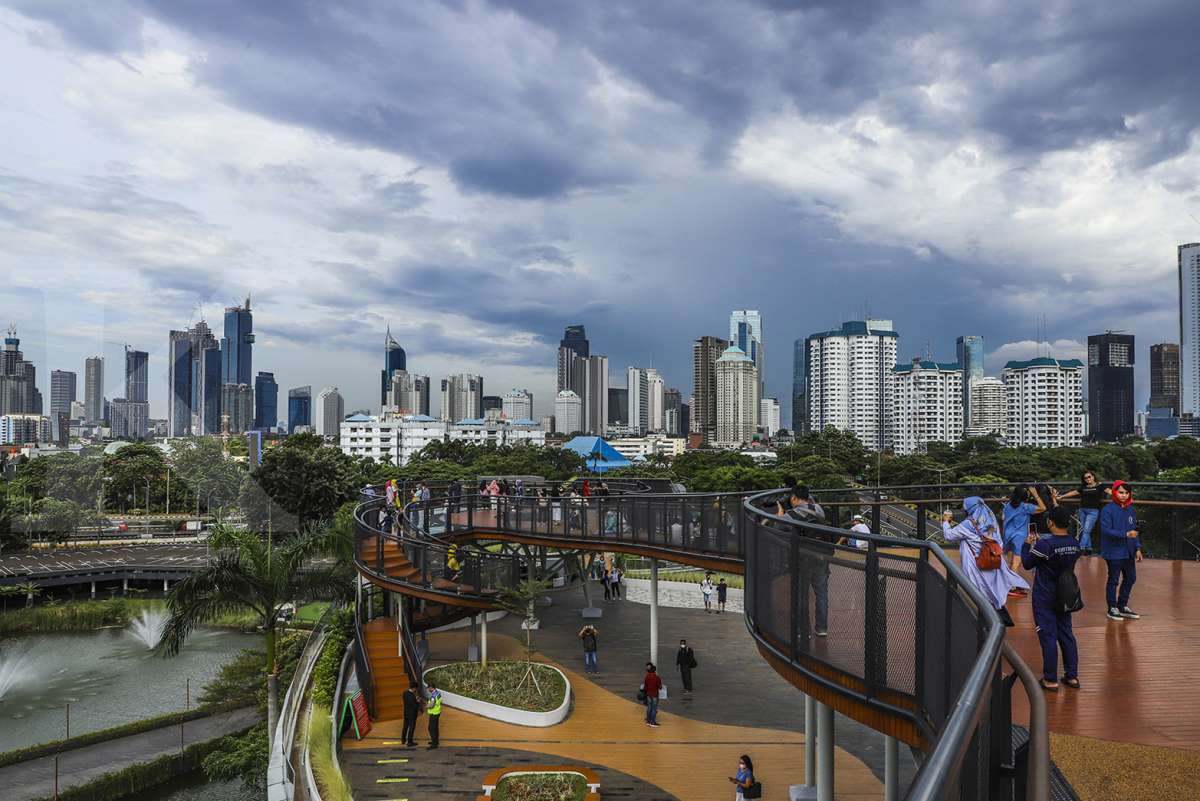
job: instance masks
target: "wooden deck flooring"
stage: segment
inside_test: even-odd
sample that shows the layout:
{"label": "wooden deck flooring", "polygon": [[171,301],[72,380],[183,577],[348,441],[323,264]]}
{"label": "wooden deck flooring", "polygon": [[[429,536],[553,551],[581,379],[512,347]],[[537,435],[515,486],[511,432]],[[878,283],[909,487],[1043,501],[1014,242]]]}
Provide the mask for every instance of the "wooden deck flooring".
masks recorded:
{"label": "wooden deck flooring", "polygon": [[[1074,616],[1073,625],[1080,651],[1080,689],[1047,693],[1050,731],[1109,740],[1200,751],[1200,694],[1195,689],[1200,683],[1200,562],[1146,560],[1138,565],[1138,576],[1129,605],[1143,616],[1139,621],[1110,621],[1105,614],[1106,564],[1097,557],[1084,557],[1076,567],[1086,607]],[[1008,631],[1010,639],[1025,661],[1040,675],[1042,660],[1029,601],[1012,599],[1008,607],[1017,625]],[[1014,694],[1014,719],[1028,721],[1027,698],[1019,691]]]}

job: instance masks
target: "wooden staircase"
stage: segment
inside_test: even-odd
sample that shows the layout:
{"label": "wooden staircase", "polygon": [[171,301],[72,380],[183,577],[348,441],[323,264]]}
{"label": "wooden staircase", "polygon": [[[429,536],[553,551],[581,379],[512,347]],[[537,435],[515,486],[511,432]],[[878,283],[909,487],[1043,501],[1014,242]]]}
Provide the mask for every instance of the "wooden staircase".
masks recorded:
{"label": "wooden staircase", "polygon": [[375,712],[374,719],[379,721],[403,718],[403,694],[410,682],[405,667],[405,660],[398,655],[398,635],[393,618],[382,617],[371,621],[363,626],[363,634],[374,686]]}

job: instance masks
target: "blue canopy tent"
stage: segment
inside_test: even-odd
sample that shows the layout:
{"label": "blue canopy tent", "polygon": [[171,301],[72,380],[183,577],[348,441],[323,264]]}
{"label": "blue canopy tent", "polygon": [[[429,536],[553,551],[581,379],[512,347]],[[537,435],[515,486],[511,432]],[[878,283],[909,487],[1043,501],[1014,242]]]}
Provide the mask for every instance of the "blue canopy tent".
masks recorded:
{"label": "blue canopy tent", "polygon": [[562,447],[577,453],[586,459],[589,470],[596,473],[602,473],[618,468],[631,466],[632,462],[625,457],[602,438],[595,436],[578,436],[565,443]]}

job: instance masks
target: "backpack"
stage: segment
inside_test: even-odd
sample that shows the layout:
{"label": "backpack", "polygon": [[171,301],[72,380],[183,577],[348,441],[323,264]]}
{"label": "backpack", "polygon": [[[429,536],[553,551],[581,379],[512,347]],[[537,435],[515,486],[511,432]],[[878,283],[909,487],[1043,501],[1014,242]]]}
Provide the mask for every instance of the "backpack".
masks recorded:
{"label": "backpack", "polygon": [[1084,606],[1079,585],[1074,571],[1070,570],[1060,574],[1057,581],[1054,602],[1054,611],[1058,614],[1069,614],[1082,610]]}
{"label": "backpack", "polygon": [[999,542],[985,535],[981,535],[982,541],[979,553],[975,555],[976,566],[981,571],[993,571],[1000,568],[1003,560],[1003,551]]}

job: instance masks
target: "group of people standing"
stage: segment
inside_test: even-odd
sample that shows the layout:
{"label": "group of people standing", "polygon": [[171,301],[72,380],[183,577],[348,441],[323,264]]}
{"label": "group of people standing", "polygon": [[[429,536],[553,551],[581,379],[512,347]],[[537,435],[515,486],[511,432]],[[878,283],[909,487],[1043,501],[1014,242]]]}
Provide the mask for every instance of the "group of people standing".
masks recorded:
{"label": "group of people standing", "polygon": [[[1064,670],[1061,680],[1070,688],[1079,688],[1078,649],[1070,616],[1084,606],[1074,570],[1079,557],[1092,554],[1091,534],[1099,526],[1100,555],[1107,565],[1106,601],[1108,618],[1119,622],[1141,618],[1128,604],[1136,578],[1136,564],[1144,558],[1131,487],[1120,479],[1106,486],[1097,481],[1094,471],[1086,470],[1082,475],[1079,487],[1061,495],[1049,486],[1018,485],[1002,507],[1003,527],[982,497],[974,496],[964,499],[965,518],[956,525],[950,512],[943,513],[942,530],[947,541],[959,543],[961,565],[967,577],[995,609],[1006,626],[1015,625],[1007,609],[1008,598],[1031,597],[1034,620],[1043,654],[1042,688],[1053,692],[1059,688],[1058,657],[1061,650]],[[1059,501],[1078,497],[1080,506],[1075,516]],[[1033,587],[1017,570],[1018,566],[1033,573]],[[1078,534],[1071,533],[1072,516],[1077,518]]]}

